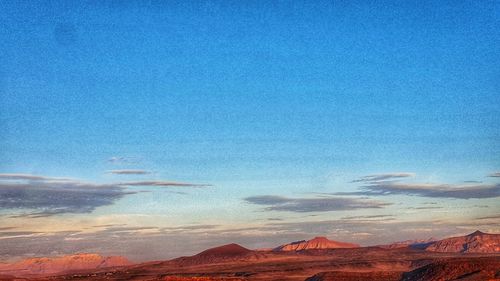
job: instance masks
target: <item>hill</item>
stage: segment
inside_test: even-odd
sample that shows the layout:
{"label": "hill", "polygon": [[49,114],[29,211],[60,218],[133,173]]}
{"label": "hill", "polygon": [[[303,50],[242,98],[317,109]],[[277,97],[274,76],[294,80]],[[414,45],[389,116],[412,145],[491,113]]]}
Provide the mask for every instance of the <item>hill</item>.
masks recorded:
{"label": "hill", "polygon": [[351,248],[356,248],[360,246],[357,244],[349,243],[330,240],[325,237],[314,237],[316,238],[306,241],[304,240],[282,245],[272,250],[277,252],[284,251],[300,251],[304,250],[323,249]]}
{"label": "hill", "polygon": [[0,264],[0,274],[21,276],[32,275],[43,275],[59,273],[73,271],[93,269],[98,269],[121,266],[130,265],[131,263],[126,258],[118,256],[104,257],[97,254],[81,253],[79,254],[57,257],[28,258],[14,263],[8,263]]}
{"label": "hill", "polygon": [[465,236],[454,237],[436,241],[425,247],[425,251],[442,252],[465,253],[496,253],[500,252],[500,234],[492,234],[484,233],[480,231],[477,231]]}

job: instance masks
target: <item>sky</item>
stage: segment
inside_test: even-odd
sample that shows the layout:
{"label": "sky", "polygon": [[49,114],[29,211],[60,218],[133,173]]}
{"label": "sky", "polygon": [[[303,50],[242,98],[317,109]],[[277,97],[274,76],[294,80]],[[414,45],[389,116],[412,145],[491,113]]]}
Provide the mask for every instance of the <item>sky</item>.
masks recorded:
{"label": "sky", "polygon": [[477,230],[500,233],[500,67],[500,1],[113,1],[0,1],[0,260],[88,252],[126,256],[136,262],[193,254],[209,247],[235,242],[249,248],[266,248],[319,235],[342,241],[373,245],[403,240],[466,234]]}

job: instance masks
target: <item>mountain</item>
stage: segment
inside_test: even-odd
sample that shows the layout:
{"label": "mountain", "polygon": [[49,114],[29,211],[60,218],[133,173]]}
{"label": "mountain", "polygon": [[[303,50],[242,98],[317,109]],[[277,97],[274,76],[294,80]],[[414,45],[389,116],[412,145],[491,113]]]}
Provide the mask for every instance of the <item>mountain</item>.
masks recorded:
{"label": "mountain", "polygon": [[480,231],[475,232],[465,236],[455,237],[445,239],[433,242],[425,248],[426,251],[439,252],[467,253],[500,253],[500,234],[490,234],[484,233]]}
{"label": "mountain", "polygon": [[66,256],[49,258],[50,257],[33,258],[29,258],[13,263],[6,263],[0,264],[0,274],[7,274],[19,276],[24,275],[47,274],[51,274],[71,271],[93,269],[97,269],[129,265],[131,264],[126,258],[118,256],[104,257],[97,254],[82,253],[80,254],[70,255]]}
{"label": "mountain", "polygon": [[183,257],[175,259],[173,261],[182,265],[210,264],[215,263],[221,263],[233,261],[244,260],[253,260],[257,259],[261,254],[259,252],[253,251],[234,243],[225,245],[209,249],[199,253],[193,256],[187,257]]}
{"label": "mountain", "polygon": [[305,240],[293,242],[289,244],[284,244],[272,250],[279,252],[285,251],[296,251],[316,249],[325,249],[348,248],[356,248],[360,245],[355,244],[330,240],[325,237],[314,237],[316,238],[306,241]]}
{"label": "mountain", "polygon": [[239,256],[247,254],[252,252],[252,251],[246,248],[234,243],[230,244],[229,244],[209,249],[199,253],[200,254],[194,255],[197,257],[217,257],[224,256],[228,257]]}
{"label": "mountain", "polygon": [[430,238],[428,239],[420,239],[410,240],[400,241],[389,244],[381,245],[377,245],[377,248],[378,247],[386,249],[393,249],[409,247],[415,249],[421,249],[425,248],[436,241],[438,240],[434,238]]}

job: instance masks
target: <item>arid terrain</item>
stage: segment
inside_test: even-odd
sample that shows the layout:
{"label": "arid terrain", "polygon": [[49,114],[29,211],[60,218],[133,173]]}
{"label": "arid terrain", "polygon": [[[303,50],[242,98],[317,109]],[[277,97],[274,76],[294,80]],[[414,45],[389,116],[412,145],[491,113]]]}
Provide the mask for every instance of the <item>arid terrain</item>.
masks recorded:
{"label": "arid terrain", "polygon": [[[316,281],[331,280],[350,281],[359,280],[410,281],[439,280],[500,280],[500,252],[498,251],[500,234],[488,234],[477,231],[469,235],[424,243],[416,242],[403,247],[400,242],[396,248],[391,246],[359,247],[354,244],[332,241],[322,237],[306,241],[300,241],[277,247],[272,250],[254,251],[235,244],[230,244],[206,250],[194,256],[178,258],[166,261],[149,262],[132,265],[123,265],[128,261],[119,258],[105,259],[91,270],[80,263],[75,268],[61,267],[62,272],[53,275],[54,264],[60,264],[62,259],[54,259],[51,266],[44,266],[53,270],[44,272],[39,269],[44,267],[43,261],[37,260],[38,271],[20,270],[18,262],[16,268],[9,269],[8,265],[2,265],[2,280],[162,280],[172,281],[183,280],[250,280]],[[74,257],[69,260],[81,260],[81,257]],[[296,250],[291,249],[289,245],[298,246]],[[115,260],[118,263],[103,263]]]}

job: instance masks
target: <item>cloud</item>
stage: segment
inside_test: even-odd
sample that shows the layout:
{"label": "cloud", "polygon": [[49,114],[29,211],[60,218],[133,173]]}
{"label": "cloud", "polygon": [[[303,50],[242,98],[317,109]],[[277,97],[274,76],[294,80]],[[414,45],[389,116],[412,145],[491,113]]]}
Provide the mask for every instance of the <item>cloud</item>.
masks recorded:
{"label": "cloud", "polygon": [[66,213],[91,213],[95,208],[112,204],[117,200],[128,194],[131,194],[135,192],[126,191],[123,187],[115,185],[96,184],[74,181],[55,182],[51,181],[38,180],[27,182],[0,182],[0,209],[23,209],[34,210],[30,213],[17,216],[36,217],[42,217]]}
{"label": "cloud", "polygon": [[406,209],[421,210],[425,210],[438,209],[442,209],[445,207],[439,206],[422,206],[420,207],[409,207]]}
{"label": "cloud", "polygon": [[385,180],[396,179],[411,177],[415,176],[415,174],[413,173],[408,173],[404,172],[406,173],[393,173],[377,174],[364,176],[356,180],[351,181],[354,182],[369,182]]}
{"label": "cloud", "polygon": [[25,174],[19,173],[20,174],[14,173],[2,173],[4,174],[0,174],[0,180],[18,180],[39,181],[70,181],[73,180],[68,178],[52,177],[42,176],[29,174]]}
{"label": "cloud", "polygon": [[116,156],[112,156],[114,157],[110,157],[107,161],[114,164],[123,164],[138,163],[140,159],[131,157]]}
{"label": "cloud", "polygon": [[105,228],[106,231],[117,232],[130,232],[146,230],[156,230],[160,229],[158,227],[146,226],[135,227],[123,226],[111,226]]}
{"label": "cloud", "polygon": [[495,172],[488,175],[490,177],[500,177],[500,172]]}
{"label": "cloud", "polygon": [[209,187],[213,185],[208,184],[202,184],[186,183],[180,182],[160,181],[135,181],[133,182],[126,182],[118,183],[118,185],[123,186],[150,186],[171,187]]}
{"label": "cloud", "polygon": [[495,215],[491,216],[485,216],[476,218],[474,219],[481,220],[499,220],[500,222],[500,215]]}
{"label": "cloud", "polygon": [[194,225],[184,225],[172,227],[164,227],[160,229],[163,231],[168,231],[173,232],[177,231],[185,233],[186,232],[194,232],[210,230],[215,229],[221,226],[222,225],[210,224],[196,224]]}
{"label": "cloud", "polygon": [[150,171],[135,169],[136,170],[129,169],[127,170],[110,170],[106,172],[110,174],[125,175],[140,175],[151,174],[151,172]]}
{"label": "cloud", "polygon": [[16,227],[0,227],[0,231],[9,230],[16,229]]}
{"label": "cloud", "polygon": [[357,195],[363,194],[366,195],[412,195],[425,197],[444,198],[471,199],[474,198],[494,198],[500,196],[500,184],[479,184],[459,185],[441,184],[407,183],[397,182],[381,181],[370,183],[369,185],[362,187],[363,191],[356,192]]}
{"label": "cloud", "polygon": [[134,261],[163,260],[176,257],[194,254],[215,246],[234,242],[251,249],[275,247],[288,242],[309,239],[315,236],[326,236],[334,240],[344,241],[368,245],[378,245],[410,239],[427,239],[431,237],[446,237],[467,234],[479,229],[487,232],[498,233],[500,229],[498,222],[481,221],[468,224],[448,220],[444,221],[434,221],[430,220],[405,222],[399,221],[353,220],[315,220],[313,221],[287,222],[273,221],[260,225],[254,225],[243,227],[236,225],[214,227],[210,225],[171,226],[167,228],[151,229],[152,231],[142,230],[142,227],[131,226],[126,232],[124,228],[111,228],[98,229],[92,232],[64,231],[49,233],[42,233],[22,236],[0,235],[0,259],[8,259],[24,257],[61,255],[82,252],[98,252],[105,256],[114,255],[123,255]]}
{"label": "cloud", "polygon": [[139,191],[129,191],[126,187],[135,186],[187,187],[204,187],[209,185],[163,181],[145,181],[114,183],[104,184],[87,182],[73,179],[51,177],[27,174],[0,174],[0,209],[21,210],[29,211],[24,213],[16,213],[11,217],[21,217],[38,218],[68,213],[90,213],[99,207],[111,205],[116,201],[127,195],[134,194]]}
{"label": "cloud", "polygon": [[[436,198],[476,199],[485,198],[494,198],[500,196],[500,184],[483,184],[479,182],[474,182],[470,181],[463,184],[420,183],[406,183],[396,179],[401,179],[414,176],[414,173],[391,173],[387,174],[382,174],[365,176],[352,182],[362,182],[366,184],[357,191],[349,192],[344,192],[330,193],[333,195],[346,195],[369,196],[398,195],[409,195]],[[493,176],[497,173],[495,173],[489,176]]]}
{"label": "cloud", "polygon": [[23,236],[27,236],[41,233],[42,232],[24,231],[8,231],[6,232],[0,232],[0,238],[10,237]]}
{"label": "cloud", "polygon": [[245,201],[249,203],[268,206],[264,210],[271,211],[309,212],[321,212],[334,211],[351,210],[371,208],[381,208],[391,204],[382,202],[370,200],[350,198],[340,197],[303,198],[289,198],[280,196],[265,195],[261,196],[255,196],[244,198]]}
{"label": "cloud", "polygon": [[394,217],[391,215],[368,215],[364,216],[349,216],[343,217],[340,219],[349,220],[366,219],[384,219],[384,220],[388,219],[392,219]]}
{"label": "cloud", "polygon": [[253,204],[264,205],[271,205],[284,204],[288,203],[291,199],[285,198],[285,197],[269,195],[263,195],[261,196],[255,196],[244,198],[244,200]]}

